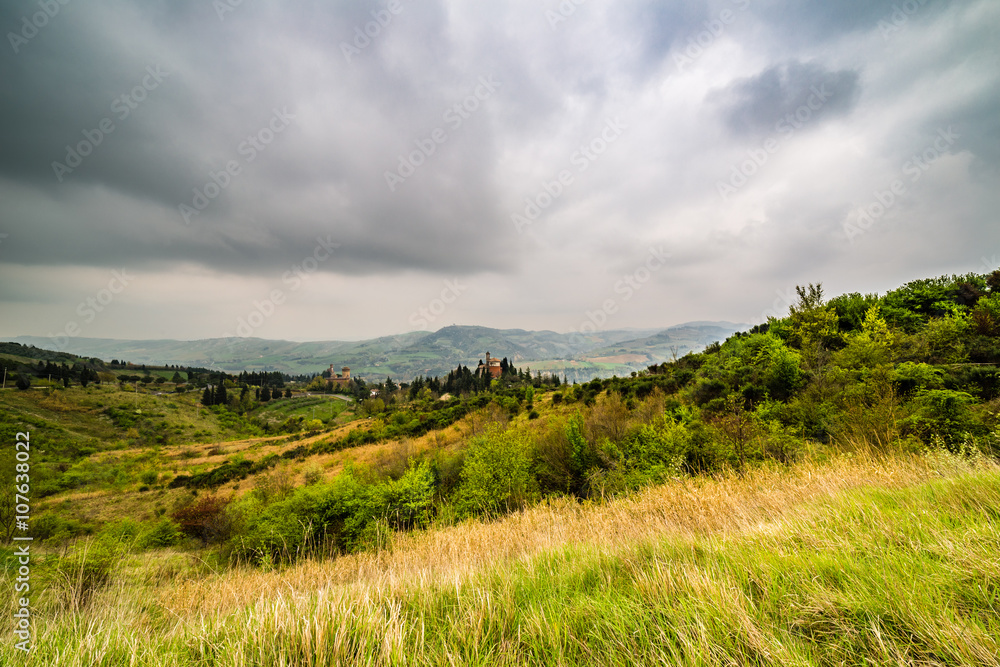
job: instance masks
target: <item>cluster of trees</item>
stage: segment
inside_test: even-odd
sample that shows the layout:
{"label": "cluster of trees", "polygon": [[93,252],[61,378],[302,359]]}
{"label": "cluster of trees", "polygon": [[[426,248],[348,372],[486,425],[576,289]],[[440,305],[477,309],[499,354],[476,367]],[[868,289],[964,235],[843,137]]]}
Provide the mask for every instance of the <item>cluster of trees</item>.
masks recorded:
{"label": "cluster of trees", "polygon": [[[283,397],[289,398],[293,395],[290,388],[281,389],[284,384],[283,376],[279,373],[275,374],[267,373],[248,373],[244,371],[236,380],[227,374],[221,373],[211,379],[215,382],[206,386],[202,395],[201,403],[206,406],[221,406],[231,408],[240,413],[245,412],[253,407],[250,397],[251,385],[242,380],[248,379],[254,379],[265,384],[253,387],[254,401],[265,402]],[[238,395],[227,390],[227,384],[234,389],[238,387],[240,391]],[[266,383],[276,380],[282,384],[273,386]]]}
{"label": "cluster of trees", "polygon": [[798,288],[799,301],[785,318],[776,319],[674,363],[649,369],[666,380],[678,400],[699,410],[707,420],[729,419],[746,425],[750,433],[778,427],[805,439],[880,448],[939,441],[956,450],[967,442],[986,437],[996,428],[995,415],[1000,389],[1000,273],[953,276],[914,281],[883,296],[847,294],[825,302],[819,284]]}
{"label": "cluster of trees", "polygon": [[0,362],[0,374],[14,382],[17,388],[23,390],[30,388],[33,377],[50,380],[62,383],[64,387],[69,387],[73,382],[85,387],[92,382],[100,383],[104,378],[113,377],[104,371],[103,365],[85,363],[81,361],[57,363],[39,360],[36,364],[25,364],[5,361]]}
{"label": "cluster of trees", "polygon": [[284,388],[286,379],[286,375],[278,371],[270,372],[251,372],[243,371],[235,380],[237,384],[250,386],[261,387],[267,386],[273,388]]}

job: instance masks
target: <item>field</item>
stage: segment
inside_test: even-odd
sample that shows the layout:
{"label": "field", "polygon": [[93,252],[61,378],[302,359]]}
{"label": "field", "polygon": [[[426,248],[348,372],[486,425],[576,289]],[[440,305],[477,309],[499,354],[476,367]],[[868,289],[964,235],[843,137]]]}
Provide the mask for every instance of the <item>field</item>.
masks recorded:
{"label": "field", "polygon": [[[777,665],[902,664],[998,665],[1000,566],[1000,474],[992,462],[938,454],[881,458],[858,455],[695,480],[678,480],[626,499],[592,507],[556,500],[488,524],[468,523],[395,536],[382,551],[303,563],[271,572],[239,568],[213,572],[196,554],[168,551],[123,556],[107,584],[80,608],[77,571],[57,572],[37,611],[35,665],[287,665],[754,664]],[[0,648],[4,664],[25,664],[7,633]]]}

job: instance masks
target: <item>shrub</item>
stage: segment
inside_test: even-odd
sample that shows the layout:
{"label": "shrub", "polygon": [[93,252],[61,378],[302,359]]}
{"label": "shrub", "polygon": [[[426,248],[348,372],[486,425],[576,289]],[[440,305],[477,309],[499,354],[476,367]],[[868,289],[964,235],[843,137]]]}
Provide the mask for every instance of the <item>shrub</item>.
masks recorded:
{"label": "shrub", "polygon": [[177,524],[166,517],[161,517],[158,521],[150,526],[140,534],[137,541],[137,545],[142,549],[169,547],[175,545],[181,538],[182,534]]}
{"label": "shrub", "polygon": [[496,516],[503,513],[522,508],[536,495],[537,484],[531,472],[531,445],[526,434],[513,430],[502,430],[494,426],[484,435],[473,439],[468,450],[461,474],[462,482],[457,503],[460,512],[465,516],[474,515]]}
{"label": "shrub", "polygon": [[934,436],[938,436],[951,451],[957,451],[968,436],[978,436],[985,435],[986,428],[973,416],[971,409],[976,402],[975,398],[967,392],[944,390],[926,390],[918,394],[911,403],[911,407],[915,408],[913,414],[905,420],[906,426],[923,439],[925,443],[930,443]]}
{"label": "shrub", "polygon": [[47,541],[55,543],[64,542],[72,538],[91,533],[92,529],[87,525],[74,519],[64,517],[57,513],[48,513],[42,515],[35,520],[31,527],[33,536],[42,541]]}
{"label": "shrub", "polygon": [[221,542],[228,538],[232,527],[231,522],[226,512],[230,499],[215,495],[205,495],[173,512],[172,517],[176,522],[179,528],[184,534],[201,539],[203,543]]}
{"label": "shrub", "polygon": [[426,462],[415,465],[411,462],[403,476],[398,480],[385,482],[375,487],[371,494],[375,513],[386,520],[391,528],[401,530],[425,527],[431,519],[434,493],[434,476],[430,467]]}

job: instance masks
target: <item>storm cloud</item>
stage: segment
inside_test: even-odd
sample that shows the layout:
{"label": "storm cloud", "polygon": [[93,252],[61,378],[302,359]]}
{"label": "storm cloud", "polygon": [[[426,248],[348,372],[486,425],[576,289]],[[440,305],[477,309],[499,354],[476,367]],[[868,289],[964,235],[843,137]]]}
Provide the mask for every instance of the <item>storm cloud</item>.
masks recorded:
{"label": "storm cloud", "polygon": [[[930,273],[984,270],[1000,249],[998,211],[1000,7],[989,0],[777,3],[763,0],[463,3],[449,0],[348,2],[46,2],[17,0],[0,8],[0,265],[3,335],[49,335],[80,319],[76,307],[124,268],[137,278],[91,322],[78,321],[85,336],[194,338],[220,336],[276,289],[286,298],[253,335],[297,339],[346,339],[410,331],[415,313],[455,278],[469,286],[429,328],[455,323],[569,331],[609,298],[618,306],[606,327],[660,327],[691,320],[750,321],[796,284],[823,281],[827,292],[883,290]],[[671,257],[627,296],[615,286],[642,265],[652,248]],[[875,222],[859,228],[859,214],[897,179],[906,189]],[[929,153],[942,131],[952,140]],[[906,165],[927,153],[916,171]]]}

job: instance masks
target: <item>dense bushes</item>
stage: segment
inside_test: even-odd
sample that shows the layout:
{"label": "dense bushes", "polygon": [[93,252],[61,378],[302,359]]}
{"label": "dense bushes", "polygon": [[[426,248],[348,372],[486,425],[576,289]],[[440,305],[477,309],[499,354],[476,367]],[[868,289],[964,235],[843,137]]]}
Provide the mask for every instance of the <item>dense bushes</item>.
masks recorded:
{"label": "dense bushes", "polygon": [[352,471],[347,471],[328,484],[318,484],[298,489],[285,498],[269,504],[254,494],[246,496],[229,508],[229,514],[239,529],[232,541],[233,554],[238,558],[257,563],[287,562],[307,554],[345,553],[363,549],[387,547],[389,531],[415,529],[427,526],[434,515],[435,480],[429,463],[411,465],[400,479],[365,485]]}
{"label": "dense bushes", "polygon": [[170,488],[186,487],[195,488],[213,488],[234,480],[241,480],[252,474],[256,474],[276,465],[280,458],[277,454],[270,454],[260,461],[237,458],[208,471],[191,475],[179,475],[170,482]]}

